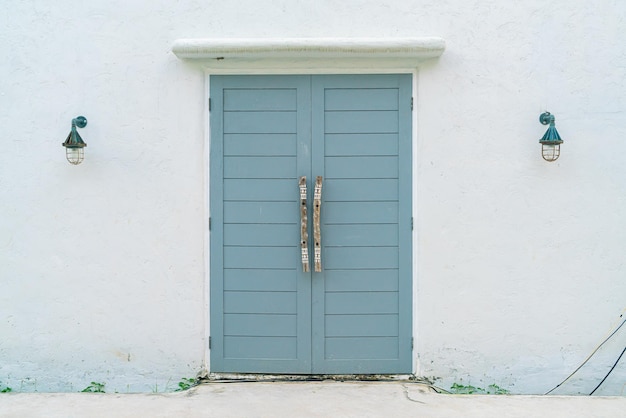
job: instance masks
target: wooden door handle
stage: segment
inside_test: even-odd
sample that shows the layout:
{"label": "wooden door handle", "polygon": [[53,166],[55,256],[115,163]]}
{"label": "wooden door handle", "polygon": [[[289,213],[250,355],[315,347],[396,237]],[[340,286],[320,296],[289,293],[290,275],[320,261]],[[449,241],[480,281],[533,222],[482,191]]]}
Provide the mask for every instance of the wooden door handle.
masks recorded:
{"label": "wooden door handle", "polygon": [[307,227],[308,223],[307,210],[307,195],[306,176],[299,177],[300,204],[301,236],[300,247],[301,245],[301,259],[303,272],[309,272],[308,238],[308,232]]}
{"label": "wooden door handle", "polygon": [[322,190],[322,176],[317,176],[314,191],[314,211],[313,215],[314,229],[314,264],[315,272],[322,272],[321,246],[321,231],[320,220],[321,212]]}

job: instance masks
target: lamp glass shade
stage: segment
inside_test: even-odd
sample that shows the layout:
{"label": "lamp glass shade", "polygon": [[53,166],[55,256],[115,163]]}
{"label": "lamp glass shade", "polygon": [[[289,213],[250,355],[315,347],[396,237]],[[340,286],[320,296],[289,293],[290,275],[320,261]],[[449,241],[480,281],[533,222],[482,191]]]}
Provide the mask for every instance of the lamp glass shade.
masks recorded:
{"label": "lamp glass shade", "polygon": [[84,159],[84,148],[82,147],[66,147],[66,156],[67,160],[70,164],[77,165],[81,163]]}
{"label": "lamp glass shade", "polygon": [[560,144],[556,143],[542,143],[542,155],[543,159],[549,162],[552,162],[558,159],[560,155]]}

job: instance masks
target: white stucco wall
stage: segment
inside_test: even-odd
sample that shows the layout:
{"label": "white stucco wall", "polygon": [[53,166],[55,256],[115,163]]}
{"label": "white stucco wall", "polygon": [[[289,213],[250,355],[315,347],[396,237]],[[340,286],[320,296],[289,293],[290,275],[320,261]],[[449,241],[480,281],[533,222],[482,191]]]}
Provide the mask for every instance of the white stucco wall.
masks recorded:
{"label": "white stucco wall", "polygon": [[[206,162],[204,74],[198,65],[182,62],[170,52],[174,40],[183,38],[380,37],[440,36],[447,41],[444,56],[420,67],[418,75],[415,187],[416,281],[415,336],[416,373],[447,387],[454,382],[484,387],[493,383],[517,393],[544,393],[565,378],[626,316],[625,256],[626,240],[626,87],[626,4],[615,0],[592,3],[580,0],[538,1],[329,1],[250,0],[236,1],[93,0],[83,4],[67,1],[9,1],[0,9],[0,122],[4,147],[0,157],[0,383],[21,391],[78,391],[93,381],[105,382],[109,392],[172,390],[181,377],[193,377],[204,366],[206,326],[205,286]],[[624,326],[571,381],[556,393],[588,393],[601,380],[626,344]],[[538,140],[545,131],[537,116],[546,109],[556,115],[557,128],[565,141],[560,159],[552,165],[541,160]],[[67,164],[61,144],[69,132],[72,117],[84,114],[90,123],[80,132],[87,144],[85,162],[77,167]],[[597,393],[624,394],[625,358]]]}

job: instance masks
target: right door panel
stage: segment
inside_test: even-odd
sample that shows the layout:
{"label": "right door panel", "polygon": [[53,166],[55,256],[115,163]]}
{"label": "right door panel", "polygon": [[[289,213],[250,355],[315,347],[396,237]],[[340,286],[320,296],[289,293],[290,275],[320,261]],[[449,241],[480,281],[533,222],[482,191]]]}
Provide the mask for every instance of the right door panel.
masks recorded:
{"label": "right door panel", "polygon": [[312,368],[315,373],[367,374],[378,373],[409,373],[411,369],[411,172],[411,75],[369,75],[339,76],[312,76],[312,174],[324,176],[322,208],[322,247],[323,273],[313,273],[312,282]]}

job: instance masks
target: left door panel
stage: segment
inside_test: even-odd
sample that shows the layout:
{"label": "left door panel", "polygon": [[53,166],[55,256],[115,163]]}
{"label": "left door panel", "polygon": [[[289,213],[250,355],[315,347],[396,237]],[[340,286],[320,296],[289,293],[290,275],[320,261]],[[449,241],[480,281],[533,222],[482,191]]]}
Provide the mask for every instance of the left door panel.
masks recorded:
{"label": "left door panel", "polygon": [[211,185],[210,212],[212,220],[211,243],[211,331],[212,337],[211,370],[217,372],[310,373],[311,367],[311,293],[310,275],[302,272],[299,245],[300,228],[298,178],[311,171],[310,78],[305,76],[220,76],[211,78],[210,92],[212,108],[210,115],[211,143],[210,171]]}

